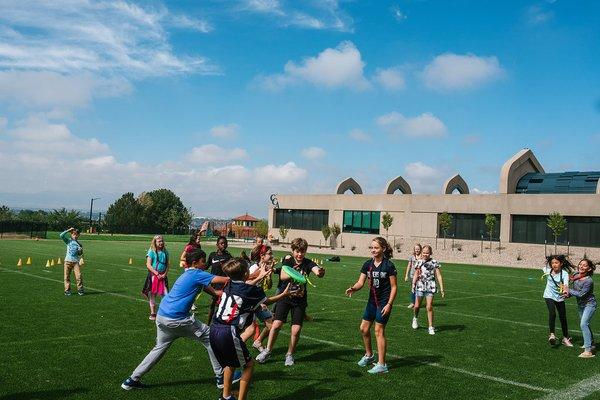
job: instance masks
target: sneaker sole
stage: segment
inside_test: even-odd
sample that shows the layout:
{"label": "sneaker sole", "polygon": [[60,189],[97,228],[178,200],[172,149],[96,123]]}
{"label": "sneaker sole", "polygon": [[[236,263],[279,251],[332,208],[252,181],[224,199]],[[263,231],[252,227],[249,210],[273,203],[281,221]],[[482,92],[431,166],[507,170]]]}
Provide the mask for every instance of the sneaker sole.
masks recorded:
{"label": "sneaker sole", "polygon": [[130,386],[123,384],[121,384],[121,388],[127,391],[129,391],[133,389],[136,389],[132,386]]}

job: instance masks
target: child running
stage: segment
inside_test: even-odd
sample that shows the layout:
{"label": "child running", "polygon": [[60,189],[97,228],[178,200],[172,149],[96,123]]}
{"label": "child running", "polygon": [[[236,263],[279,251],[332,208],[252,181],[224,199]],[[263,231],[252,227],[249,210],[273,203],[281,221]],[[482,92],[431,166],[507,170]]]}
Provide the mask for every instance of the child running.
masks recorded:
{"label": "child running", "polygon": [[590,327],[590,322],[596,310],[597,304],[593,291],[594,287],[592,276],[596,266],[588,259],[584,258],[578,263],[578,275],[574,281],[572,289],[569,289],[568,296],[575,296],[577,300],[578,311],[581,319],[580,325],[583,335],[584,342],[583,347],[584,351],[578,356],[582,358],[591,358],[596,356],[592,353],[595,348],[593,334]]}
{"label": "child running", "polygon": [[[213,283],[218,284],[226,284],[230,278],[216,276],[204,271],[206,254],[200,248],[187,255],[186,261],[190,266],[176,281],[172,289],[164,298],[159,307],[156,322],[157,332],[156,345],[127,379],[122,383],[121,387],[126,390],[137,389],[145,387],[140,381],[143,375],[150,371],[155,364],[160,360],[174,341],[179,338],[189,338],[202,344],[207,350],[216,378],[217,388],[223,388],[223,371],[210,346],[209,327],[201,322],[197,321],[190,312],[191,306],[198,293],[203,289],[208,293],[218,296],[222,293],[213,291],[207,286]],[[241,373],[234,377],[239,380]]]}
{"label": "child running", "polygon": [[418,329],[418,315],[423,297],[425,296],[428,321],[429,326],[427,331],[431,335],[435,335],[435,329],[433,323],[434,318],[433,307],[433,301],[434,295],[437,291],[437,284],[439,286],[442,299],[445,297],[444,285],[440,269],[442,264],[431,258],[433,252],[430,245],[424,245],[422,248],[422,255],[415,268],[415,274],[412,283],[412,289],[415,293],[414,316],[412,322],[412,329]]}
{"label": "child running", "polygon": [[378,361],[368,372],[372,374],[389,372],[385,361],[386,347],[385,327],[391,314],[393,304],[397,291],[397,271],[391,260],[394,251],[383,237],[377,237],[372,241],[370,249],[373,258],[363,264],[358,281],[351,287],[346,290],[346,295],[351,297],[353,293],[360,290],[368,278],[369,290],[369,297],[360,326],[360,330],[365,348],[365,354],[358,363],[359,366],[364,367],[374,363],[375,359],[372,349],[370,330],[374,320],[378,354]]}
{"label": "child running", "polygon": [[[228,260],[222,267],[223,271],[232,280],[223,290],[210,330],[210,344],[219,363],[224,369],[224,385],[221,399],[235,400],[231,392],[232,377],[236,368],[244,368],[241,377],[239,391],[239,399],[244,400],[247,395],[253,371],[253,361],[243,340],[240,335],[253,321],[255,312],[259,311],[263,304],[267,305],[290,295],[289,285],[287,285],[283,292],[268,299],[261,287],[245,283],[249,276],[247,261],[241,258]],[[263,269],[258,278],[264,278],[268,272]]]}
{"label": "child running", "polygon": [[[301,285],[291,284],[291,290],[295,292],[293,296],[284,298],[277,302],[275,309],[275,316],[273,324],[269,334],[267,348],[256,357],[256,361],[263,363],[267,361],[270,356],[279,332],[282,326],[287,320],[288,313],[291,313],[291,329],[290,340],[284,363],[285,366],[294,366],[294,354],[298,343],[307,305],[307,283]],[[307,240],[300,238],[295,238],[291,243],[292,255],[286,257],[282,264],[287,265],[307,276],[312,272],[321,279],[325,275],[325,270],[313,262],[305,257],[308,246]],[[291,278],[281,269],[278,290],[280,293],[288,284]]]}
{"label": "child running", "polygon": [[78,240],[79,236],[79,231],[72,227],[60,234],[60,237],[67,246],[66,254],[64,260],[64,292],[65,296],[71,296],[71,280],[70,282],[71,271],[73,271],[75,276],[77,288],[77,292],[80,296],[84,295],[83,281],[80,268],[80,261],[83,254],[83,248]]}
{"label": "child running", "polygon": [[558,311],[563,337],[562,344],[568,347],[573,347],[569,334],[566,313],[565,301],[565,296],[568,296],[569,275],[573,268],[571,264],[564,255],[552,255],[547,258],[547,264],[543,268],[544,276],[546,276],[546,285],[543,296],[547,306],[549,314],[548,323],[550,332],[548,341],[553,347],[558,343],[555,332],[556,309]]}
{"label": "child running", "polygon": [[[209,253],[207,264],[212,274],[218,276],[225,276],[221,266],[226,262],[232,258],[232,255],[227,251],[228,243],[228,239],[224,236],[219,236],[216,243],[217,251]],[[209,311],[207,324],[211,323],[213,314],[216,307],[216,303],[217,299],[215,298],[211,304]],[[222,289],[222,285],[214,285],[214,289]]]}
{"label": "child running", "polygon": [[148,274],[143,288],[142,293],[148,298],[150,310],[149,320],[156,320],[156,300],[157,296],[165,296],[168,292],[168,282],[167,275],[169,271],[169,254],[165,246],[164,238],[160,235],[155,235],[152,240],[150,248],[146,257],[146,266],[148,270]]}
{"label": "child running", "polygon": [[[421,244],[417,243],[413,249],[413,254],[409,257],[405,273],[404,281],[412,283],[413,278],[415,270],[417,263],[421,256],[422,248]],[[414,306],[415,298],[415,294],[412,290],[408,292],[410,297],[410,302],[407,308],[412,309]]]}

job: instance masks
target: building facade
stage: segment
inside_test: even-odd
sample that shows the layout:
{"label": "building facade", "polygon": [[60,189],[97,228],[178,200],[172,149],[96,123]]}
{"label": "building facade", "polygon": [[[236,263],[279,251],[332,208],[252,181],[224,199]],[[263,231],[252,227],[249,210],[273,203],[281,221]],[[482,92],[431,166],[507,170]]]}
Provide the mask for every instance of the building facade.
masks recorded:
{"label": "building facade", "polygon": [[[547,216],[556,211],[567,219],[567,229],[557,241],[575,246],[600,248],[600,172],[576,172],[547,174],[530,149],[523,149],[512,157],[502,166],[498,194],[470,194],[468,185],[460,175],[451,176],[445,183],[439,195],[425,194],[413,194],[409,184],[401,176],[390,180],[380,194],[363,194],[360,184],[350,177],[339,183],[334,194],[316,195],[293,195],[277,194],[269,210],[269,233],[272,237],[281,239],[279,229],[282,225],[289,229],[287,238],[300,236],[306,238],[311,245],[328,245],[321,232],[323,225],[339,225],[342,233],[334,245],[345,247],[367,248],[374,235],[388,236],[390,243],[430,242],[442,236],[439,222],[440,214],[445,212],[452,215],[452,223],[446,235],[464,241],[489,241],[490,237],[485,222],[486,214],[494,214],[496,221],[490,240],[504,244],[516,243],[535,244],[554,243],[554,238],[547,225]],[[387,232],[382,225],[382,216],[388,212],[394,219]]]}

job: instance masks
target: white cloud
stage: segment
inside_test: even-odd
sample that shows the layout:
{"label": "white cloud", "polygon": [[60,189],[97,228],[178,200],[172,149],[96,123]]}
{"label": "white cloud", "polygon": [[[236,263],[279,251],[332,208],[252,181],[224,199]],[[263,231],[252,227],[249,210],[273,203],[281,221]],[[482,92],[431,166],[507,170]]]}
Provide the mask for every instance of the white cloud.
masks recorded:
{"label": "white cloud", "polygon": [[476,88],[485,84],[503,77],[506,73],[495,56],[485,57],[480,57],[472,54],[460,55],[449,53],[436,56],[425,68],[422,73],[422,77],[426,86],[432,89],[439,90],[459,90]]}
{"label": "white cloud", "polygon": [[188,29],[197,31],[201,33],[211,33],[214,29],[213,27],[208,21],[200,19],[190,17],[184,14],[179,15],[171,15],[169,19],[170,24],[175,27],[183,29]]}
{"label": "white cloud", "polygon": [[371,136],[367,133],[359,129],[353,129],[348,134],[350,138],[356,141],[361,142],[366,142],[371,140]]}
{"label": "white cloud", "polygon": [[257,182],[271,186],[283,184],[286,185],[291,185],[306,178],[307,176],[307,171],[299,167],[293,162],[289,162],[282,165],[275,165],[271,164],[256,168],[254,171],[254,177]]}
{"label": "white cloud", "polygon": [[409,183],[414,192],[421,193],[433,193],[440,192],[443,184],[444,171],[440,169],[430,166],[419,161],[407,164],[405,167],[405,173],[404,175]]}
{"label": "white cloud", "polygon": [[308,159],[319,159],[325,157],[326,153],[325,150],[319,147],[310,147],[302,150],[301,153],[302,156]]}
{"label": "white cloud", "polygon": [[470,193],[475,194],[493,194],[497,192],[495,191],[481,190],[477,188],[472,188],[474,189],[470,190]]}
{"label": "white cloud", "polygon": [[282,89],[287,86],[304,82],[320,87],[324,87],[332,89],[344,87],[361,90],[367,89],[370,85],[363,73],[365,63],[363,62],[359,51],[352,42],[341,42],[336,48],[329,48],[324,50],[315,57],[309,57],[298,63],[289,60],[285,65],[283,74],[277,74],[259,78],[259,82],[264,88],[272,90]]}
{"label": "white cloud", "polygon": [[399,136],[401,135],[409,137],[444,137],[447,133],[447,129],[442,121],[430,113],[424,113],[416,117],[408,118],[397,112],[393,112],[383,115],[377,118],[376,123],[385,131],[392,136]]}
{"label": "white cloud", "polygon": [[383,87],[389,90],[399,90],[404,89],[406,85],[404,75],[400,68],[396,67],[385,69],[378,69],[372,79]]}
{"label": "white cloud", "polygon": [[228,149],[212,144],[208,144],[197,147],[194,147],[185,157],[188,161],[201,164],[226,164],[230,162],[246,158],[247,154],[246,150],[239,148]]}
{"label": "white cloud", "polygon": [[234,123],[230,123],[232,124],[220,125],[216,126],[210,129],[210,135],[217,138],[226,139],[231,139],[236,137],[239,130],[239,125]]}
{"label": "white cloud", "polygon": [[396,5],[391,8],[392,14],[396,20],[396,21],[400,22],[406,19],[408,19],[407,18],[406,14],[402,12],[398,6]]}
{"label": "white cloud", "polygon": [[545,23],[552,19],[554,15],[553,11],[549,10],[544,7],[540,5],[533,5],[527,8],[526,14],[526,18],[528,23],[532,25],[540,25]]}

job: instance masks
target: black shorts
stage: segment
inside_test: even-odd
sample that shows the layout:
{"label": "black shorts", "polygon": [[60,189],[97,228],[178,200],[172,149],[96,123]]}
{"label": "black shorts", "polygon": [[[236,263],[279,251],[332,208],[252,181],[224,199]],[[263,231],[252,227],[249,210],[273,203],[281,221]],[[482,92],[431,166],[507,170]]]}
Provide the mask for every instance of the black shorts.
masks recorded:
{"label": "black shorts", "polygon": [[223,367],[232,367],[234,368],[245,367],[251,360],[250,354],[237,329],[233,326],[214,324],[210,328],[210,342],[211,348],[215,355],[219,363]]}
{"label": "black shorts", "polygon": [[303,325],[307,304],[296,305],[292,303],[285,301],[277,302],[274,312],[275,312],[274,320],[279,320],[287,323],[287,317],[289,312],[291,311],[291,321],[292,325]]}

